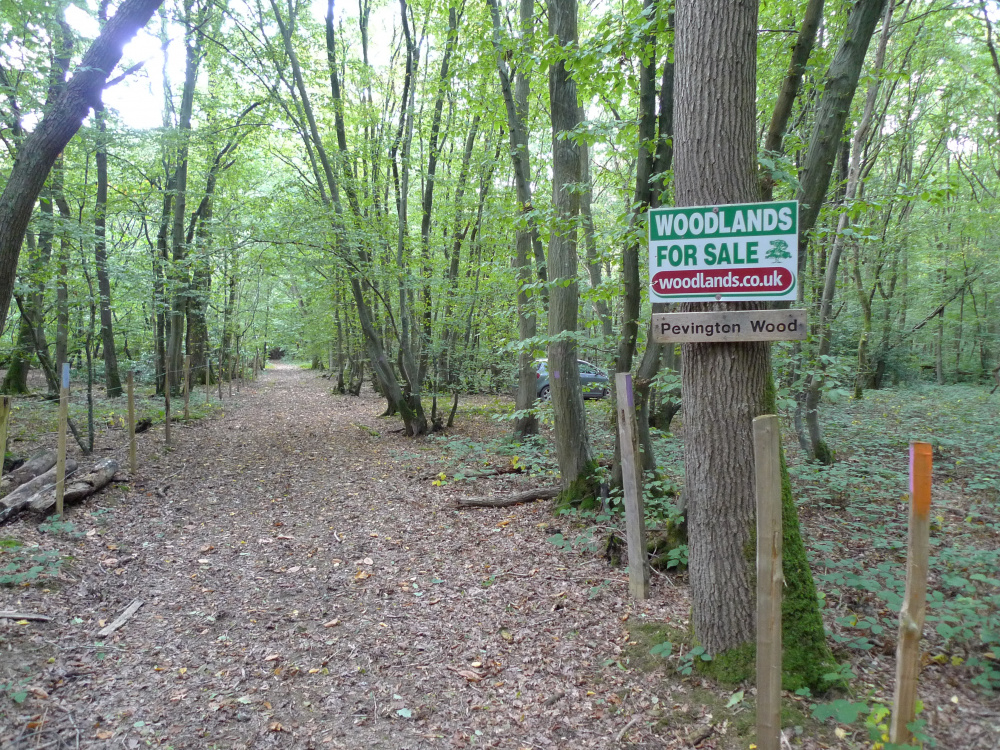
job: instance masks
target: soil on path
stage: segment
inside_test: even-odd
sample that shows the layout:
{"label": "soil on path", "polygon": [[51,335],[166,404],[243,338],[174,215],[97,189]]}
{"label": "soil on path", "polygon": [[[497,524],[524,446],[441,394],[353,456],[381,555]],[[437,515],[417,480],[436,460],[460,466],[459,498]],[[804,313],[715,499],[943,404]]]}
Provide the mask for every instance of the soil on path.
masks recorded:
{"label": "soil on path", "polygon": [[[654,600],[637,605],[628,598],[625,577],[599,558],[557,548],[546,541],[555,524],[549,502],[497,510],[457,511],[452,487],[435,487],[424,477],[440,468],[435,449],[392,432],[397,423],[377,417],[384,403],[375,397],[336,397],[316,374],[279,364],[225,403],[225,417],[174,428],[175,451],[165,455],[158,430],[142,435],[140,472],[127,487],[95,499],[67,516],[84,536],[69,544],[75,559],[51,588],[0,589],[0,607],[47,613],[53,622],[14,626],[6,633],[6,678],[18,674],[28,696],[19,705],[0,697],[0,747],[95,747],[252,748],[611,747],[630,740],[677,748],[710,724],[682,683],[668,689],[659,677],[623,668],[627,619],[670,620],[682,628],[687,607],[681,589],[658,584]],[[146,604],[110,638],[97,637],[101,621],[111,622],[136,597]],[[655,722],[673,707],[686,712],[683,723]]]}

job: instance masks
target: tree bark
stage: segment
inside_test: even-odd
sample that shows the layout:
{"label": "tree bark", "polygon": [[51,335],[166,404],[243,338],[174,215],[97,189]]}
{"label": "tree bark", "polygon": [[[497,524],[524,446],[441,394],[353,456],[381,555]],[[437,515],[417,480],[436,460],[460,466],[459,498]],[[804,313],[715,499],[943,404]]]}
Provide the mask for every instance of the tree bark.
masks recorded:
{"label": "tree bark", "polygon": [[203,54],[201,28],[207,22],[210,5],[206,4],[197,13],[188,5],[185,19],[188,29],[185,38],[185,75],[178,118],[177,133],[178,140],[171,233],[172,262],[168,274],[172,294],[171,307],[167,321],[166,366],[169,372],[172,390],[179,392],[182,375],[185,338],[184,334],[191,294],[191,276],[188,268],[187,217],[187,203],[189,160],[189,145],[191,138],[194,95]]}
{"label": "tree bark", "polygon": [[799,233],[799,268],[804,270],[809,234],[815,225],[827,191],[834,163],[870,42],[886,0],[858,0],[849,13],[845,35],[836,52],[824,79],[823,94],[817,109],[814,127],[799,176],[800,183],[797,198],[800,202]]}
{"label": "tree bark", "polygon": [[106,226],[108,187],[108,176],[106,126],[103,107],[96,111],[98,126],[97,145],[95,151],[95,159],[97,174],[97,187],[95,209],[95,263],[100,303],[101,336],[105,368],[105,385],[107,398],[119,398],[122,394],[122,386],[118,366],[117,352],[114,338],[111,299],[111,293],[106,240]]}
{"label": "tree bark", "polygon": [[[776,155],[782,153],[782,143],[794,102],[812,50],[823,14],[824,0],[808,0],[802,23],[792,52],[788,70],[782,84],[771,118],[765,140],[764,149],[766,154]],[[770,175],[765,175],[761,182],[762,200],[767,201],[772,200],[774,181]]]}
{"label": "tree bark", "polygon": [[[571,76],[563,59],[549,67],[549,93],[552,129],[553,224],[550,235],[547,267],[552,284],[550,290],[548,365],[555,425],[555,442],[562,481],[571,501],[591,494],[591,490],[579,484],[590,479],[594,464],[586,423],[586,415],[579,375],[576,340],[579,301],[577,245],[577,220],[580,210],[581,159],[577,143],[566,135],[580,124],[576,83]],[[549,33],[557,45],[573,48],[578,43],[577,0],[549,0]]]}
{"label": "tree bark", "polygon": [[118,10],[91,45],[71,79],[36,128],[22,143],[0,199],[0,333],[4,329],[15,280],[18,258],[34,204],[55,161],[81,125],[91,108],[97,105],[108,76],[120,60],[123,47],[149,19],[163,0],[124,0]]}
{"label": "tree bark", "polygon": [[[765,343],[683,344],[682,376],[685,411],[685,492],[688,506],[689,564],[695,636],[714,658],[712,668],[752,671],[755,607],[753,584],[755,502],[752,418],[775,409],[769,345]],[[677,5],[675,44],[676,84],[675,188],[678,206],[753,202],[759,197],[755,128],[757,4],[735,5],[724,0],[688,0]],[[783,476],[784,570],[787,588],[783,606],[786,688],[794,689],[804,684],[818,690],[830,659],[817,606],[815,589],[805,556],[790,488]],[[683,305],[689,311],[759,308],[759,303]]]}
{"label": "tree bark", "polygon": [[[533,280],[531,256],[537,257],[541,250],[541,242],[532,200],[528,135],[526,122],[531,79],[523,72],[525,65],[519,66],[513,91],[510,76],[500,38],[501,21],[496,0],[488,0],[493,24],[493,42],[497,57],[497,66],[507,117],[511,157],[520,216],[515,235],[516,250],[514,265],[518,285],[517,308],[519,339],[522,343],[518,358],[518,384],[515,399],[515,407],[520,416],[514,421],[513,432],[515,437],[521,438],[538,433],[538,417],[530,410],[536,398],[536,374],[533,366],[534,352],[523,343],[537,335],[537,305],[533,291],[525,288]],[[534,21],[534,0],[521,0],[519,17],[522,45],[531,39]],[[545,264],[539,264],[538,271],[542,281],[546,278]]]}
{"label": "tree bark", "polygon": [[[817,352],[820,374],[810,376],[807,382],[805,400],[805,417],[811,455],[823,464],[833,463],[833,454],[823,439],[819,418],[819,405],[821,400],[825,357],[829,354],[831,343],[831,329],[832,307],[836,291],[838,271],[846,240],[844,232],[848,224],[848,214],[846,210],[839,217],[833,246],[828,257],[815,336],[818,340]],[[847,182],[844,189],[844,201],[848,206],[857,197],[861,183],[862,167],[862,154],[870,132],[881,79],[877,76],[869,87],[861,120],[852,140],[847,171]],[[876,56],[875,70],[880,71],[885,58],[893,7],[890,3],[885,12],[882,34]],[[871,310],[869,304],[865,311],[866,329],[870,331],[871,323]],[[803,236],[800,229],[800,243]]]}

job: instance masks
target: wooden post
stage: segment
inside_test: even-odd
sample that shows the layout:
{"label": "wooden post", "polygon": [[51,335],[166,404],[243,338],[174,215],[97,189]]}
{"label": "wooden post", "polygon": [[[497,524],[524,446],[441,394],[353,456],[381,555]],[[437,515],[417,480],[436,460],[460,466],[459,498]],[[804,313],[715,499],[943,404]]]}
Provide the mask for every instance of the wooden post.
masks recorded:
{"label": "wooden post", "polygon": [[171,446],[171,416],[170,412],[171,406],[171,387],[169,367],[165,367],[165,384],[164,388],[165,398],[165,445],[168,450]]}
{"label": "wooden post", "polygon": [[776,415],[765,415],[754,418],[753,425],[757,516],[756,539],[757,593],[757,634],[756,661],[757,683],[757,745],[760,750],[781,750],[781,721],[782,624],[781,619],[783,577],[782,566],[782,491],[780,467],[780,422]]}
{"label": "wooden post", "polygon": [[890,743],[907,744],[913,734],[906,725],[914,721],[920,663],[920,643],[925,618],[929,547],[929,514],[931,498],[932,448],[929,443],[910,442],[910,504],[905,595],[901,610],[897,644],[896,680],[890,731]]}
{"label": "wooden post", "polygon": [[634,401],[632,378],[630,373],[616,373],[618,420],[621,441],[621,460],[623,476],[630,595],[640,600],[649,598],[649,570],[647,558],[642,488],[642,476]]}
{"label": "wooden post", "polygon": [[218,359],[218,396],[220,401],[224,400],[223,399],[223,388],[222,384],[223,376],[223,358],[221,352]]}
{"label": "wooden post", "polygon": [[129,436],[129,459],[130,473],[134,477],[137,471],[137,462],[136,439],[135,426],[136,428],[134,389],[134,372],[130,371],[127,377],[128,424]]}
{"label": "wooden post", "polygon": [[233,394],[233,382],[235,375],[235,362],[231,360],[230,363],[228,375],[228,394],[231,398]]}
{"label": "wooden post", "polygon": [[209,356],[206,353],[205,362],[205,402],[206,404],[210,403],[211,397],[211,365]]}
{"label": "wooden post", "polygon": [[12,397],[3,395],[0,399],[0,473],[2,473],[2,464],[6,457],[6,452],[9,430],[9,421],[12,405]]}
{"label": "wooden post", "polygon": [[55,494],[56,504],[56,513],[60,520],[63,518],[64,507],[66,452],[67,448],[66,439],[68,416],[68,407],[70,376],[70,363],[62,363],[58,424],[56,482]]}
{"label": "wooden post", "polygon": [[190,418],[189,408],[190,392],[190,377],[191,355],[186,355],[184,362],[184,416],[185,420]]}

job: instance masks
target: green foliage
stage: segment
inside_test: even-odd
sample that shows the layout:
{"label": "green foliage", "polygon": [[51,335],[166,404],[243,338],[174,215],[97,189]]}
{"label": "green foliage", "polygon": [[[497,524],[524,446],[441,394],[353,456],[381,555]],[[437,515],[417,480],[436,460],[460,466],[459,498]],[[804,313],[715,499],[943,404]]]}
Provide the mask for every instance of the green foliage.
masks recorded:
{"label": "green foliage", "polygon": [[41,579],[57,575],[62,563],[62,558],[57,550],[43,550],[33,547],[25,548],[21,546],[7,547],[16,551],[4,553],[4,558],[8,560],[0,569],[0,586],[17,586],[30,585],[37,582]]}
{"label": "green foliage", "polygon": [[[889,736],[888,721],[891,715],[890,707],[876,700],[869,702],[838,699],[831,702],[813,705],[811,716],[819,722],[832,720],[840,724],[848,725],[855,724],[864,717],[863,727],[867,732],[875,750],[919,750],[927,746],[935,746],[935,741],[926,733],[926,720],[918,718],[906,725],[913,735],[913,744],[888,743]],[[923,710],[923,702],[917,701],[916,712],[918,716]]]}
{"label": "green foliage", "polygon": [[63,521],[53,518],[52,520],[43,522],[38,525],[38,529],[41,533],[50,534],[54,536],[64,536],[71,539],[78,539],[84,536],[83,532],[78,530],[72,521]]}

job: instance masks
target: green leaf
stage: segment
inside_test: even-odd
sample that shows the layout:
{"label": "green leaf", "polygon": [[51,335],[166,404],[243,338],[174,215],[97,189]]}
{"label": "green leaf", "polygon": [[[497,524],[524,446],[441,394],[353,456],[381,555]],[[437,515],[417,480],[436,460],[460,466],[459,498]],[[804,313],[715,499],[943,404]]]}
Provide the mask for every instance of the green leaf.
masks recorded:
{"label": "green leaf", "polygon": [[842,724],[851,724],[858,720],[859,716],[868,709],[867,704],[838,699],[830,703],[819,704],[814,707],[812,712],[813,718],[822,721],[831,718]]}
{"label": "green leaf", "polygon": [[407,708],[401,708],[396,710],[396,714],[403,718],[408,719],[412,717],[412,711]]}
{"label": "green leaf", "polygon": [[659,656],[666,658],[671,655],[673,646],[671,641],[665,641],[652,647],[650,650],[651,655]]}

